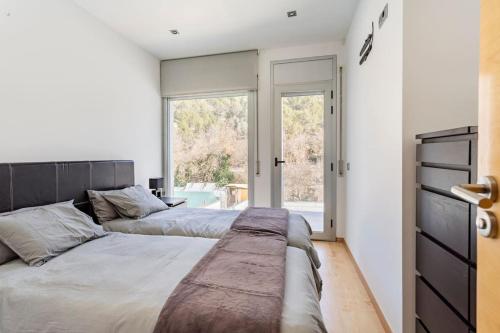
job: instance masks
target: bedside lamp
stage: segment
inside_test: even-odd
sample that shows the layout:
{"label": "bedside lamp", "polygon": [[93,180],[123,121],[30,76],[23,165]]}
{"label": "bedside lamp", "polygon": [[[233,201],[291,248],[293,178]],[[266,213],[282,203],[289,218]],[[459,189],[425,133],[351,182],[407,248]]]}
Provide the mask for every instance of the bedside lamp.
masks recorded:
{"label": "bedside lamp", "polygon": [[152,194],[158,197],[161,197],[162,195],[162,191],[164,184],[164,178],[160,177],[162,178],[150,178],[149,181],[149,187],[152,191]]}

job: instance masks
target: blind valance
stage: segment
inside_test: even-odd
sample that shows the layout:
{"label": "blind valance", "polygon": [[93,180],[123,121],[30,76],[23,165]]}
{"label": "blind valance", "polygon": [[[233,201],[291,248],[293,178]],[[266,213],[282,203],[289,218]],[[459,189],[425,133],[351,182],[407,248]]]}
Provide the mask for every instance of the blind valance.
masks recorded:
{"label": "blind valance", "polygon": [[179,59],[161,61],[161,91],[163,97],[171,97],[175,96],[228,91],[247,90],[257,90],[258,57],[257,50],[249,51]]}

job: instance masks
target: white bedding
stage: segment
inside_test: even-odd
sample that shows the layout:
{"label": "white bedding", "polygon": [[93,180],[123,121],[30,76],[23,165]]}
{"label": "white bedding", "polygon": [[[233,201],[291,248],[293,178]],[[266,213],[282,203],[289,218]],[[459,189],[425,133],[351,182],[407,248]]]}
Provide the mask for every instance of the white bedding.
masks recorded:
{"label": "white bedding", "polygon": [[[63,254],[40,267],[29,267],[19,259],[0,266],[0,333],[20,332],[82,333],[95,332],[124,332],[143,333],[152,332],[158,315],[166,300],[177,284],[215,243],[214,239],[183,237],[161,237],[129,234],[111,233],[109,236],[86,243]],[[282,318],[282,332],[298,333],[325,332],[311,267],[305,252],[297,248],[287,247],[287,257],[285,294]]]}
{"label": "white bedding", "polygon": [[[221,239],[228,230],[241,211],[229,210],[221,210],[197,208],[176,208],[155,213],[141,219],[133,219],[123,218],[117,219],[103,223],[104,230],[117,232],[128,233],[154,235],[165,235],[195,237],[212,238]],[[307,253],[315,267],[318,269],[321,265],[316,251],[310,238],[311,230],[309,225],[305,219],[300,215],[296,214],[290,214],[288,230],[288,245],[302,249]]]}

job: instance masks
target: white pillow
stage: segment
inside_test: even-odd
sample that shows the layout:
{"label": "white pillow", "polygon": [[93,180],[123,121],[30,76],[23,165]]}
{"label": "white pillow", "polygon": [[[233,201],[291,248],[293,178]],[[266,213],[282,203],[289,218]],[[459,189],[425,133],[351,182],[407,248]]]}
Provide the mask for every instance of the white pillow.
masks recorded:
{"label": "white pillow", "polygon": [[79,210],[73,205],[73,201],[69,201],[50,205],[37,207],[14,214],[4,216],[0,216],[0,241],[16,253],[24,261],[31,266],[38,266],[74,247],[93,239],[106,235],[101,226],[96,225],[93,221],[92,218]]}

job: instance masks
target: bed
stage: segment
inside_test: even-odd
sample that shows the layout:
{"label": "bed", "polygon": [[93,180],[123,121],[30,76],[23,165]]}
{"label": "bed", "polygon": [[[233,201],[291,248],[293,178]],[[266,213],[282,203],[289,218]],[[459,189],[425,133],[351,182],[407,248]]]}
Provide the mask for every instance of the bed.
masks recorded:
{"label": "bed", "polygon": [[[221,240],[210,238],[182,236],[159,236],[110,232],[57,254],[51,259],[41,261],[41,267],[27,266],[26,260],[16,259],[0,265],[0,332],[154,332],[164,310],[176,291],[192,273],[234,230],[223,235]],[[133,184],[133,161],[85,161],[9,164],[0,164],[0,213],[16,210],[20,208],[59,203],[60,209],[69,209],[78,212],[92,212],[84,193],[88,189],[120,189]],[[286,230],[276,237],[282,237],[283,287],[282,306],[277,314],[281,332],[326,332],[321,315],[318,292],[312,265],[305,251],[297,247],[287,246]],[[18,226],[19,217],[2,217],[2,242],[12,247],[5,237],[5,227],[8,223]],[[87,215],[83,214],[90,228],[99,229]],[[64,230],[73,230],[58,222],[57,227]],[[251,265],[251,257],[245,257],[243,263]],[[34,213],[30,210],[22,214],[30,216]],[[63,221],[67,221],[63,215],[56,215]],[[68,205],[67,199],[75,199]],[[45,223],[53,223],[49,217]],[[244,243],[232,243],[236,247]]]}
{"label": "bed", "polygon": [[[102,223],[104,230],[108,231],[139,234],[154,235],[166,235],[211,238],[219,239],[225,235],[240,212],[235,210],[221,210],[197,208],[176,208],[158,212],[141,219],[120,218]],[[310,238],[312,232],[310,227],[306,220],[300,215],[296,214],[290,214],[288,233],[288,245],[294,247],[305,250],[315,268],[319,268],[321,264],[317,253]]]}
{"label": "bed", "polygon": [[[40,267],[29,267],[19,259],[0,266],[0,332],[75,332],[152,332],[159,313],[168,296],[179,282],[197,262],[218,241],[213,239],[170,236],[162,237],[143,235],[112,233],[110,235],[81,245],[63,254]],[[308,258],[302,250],[288,246],[284,305],[282,315],[282,332],[293,333],[326,332],[322,319],[318,298]]]}

